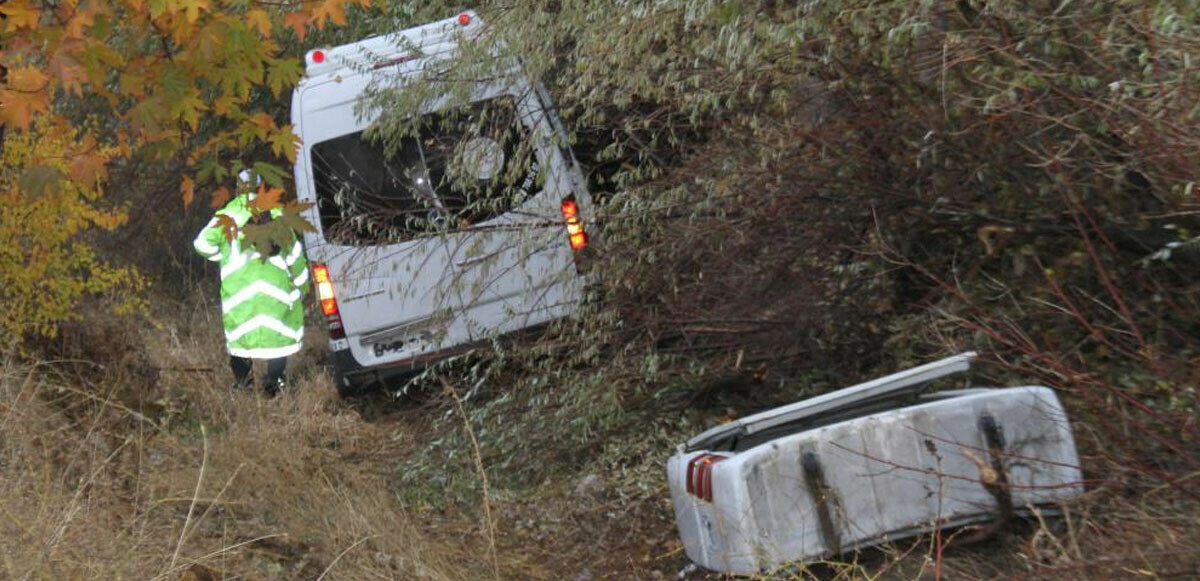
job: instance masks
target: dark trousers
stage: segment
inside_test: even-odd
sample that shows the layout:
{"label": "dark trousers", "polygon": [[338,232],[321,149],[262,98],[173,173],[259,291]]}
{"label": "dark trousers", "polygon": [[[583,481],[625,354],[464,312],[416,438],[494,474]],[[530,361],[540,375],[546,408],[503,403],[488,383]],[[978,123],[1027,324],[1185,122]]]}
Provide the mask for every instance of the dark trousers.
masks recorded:
{"label": "dark trousers", "polygon": [[[287,360],[286,356],[267,360],[266,376],[262,384],[263,390],[272,395],[278,393],[284,374]],[[230,363],[236,383],[240,387],[244,389],[250,389],[253,377],[253,361],[247,357],[230,356]]]}

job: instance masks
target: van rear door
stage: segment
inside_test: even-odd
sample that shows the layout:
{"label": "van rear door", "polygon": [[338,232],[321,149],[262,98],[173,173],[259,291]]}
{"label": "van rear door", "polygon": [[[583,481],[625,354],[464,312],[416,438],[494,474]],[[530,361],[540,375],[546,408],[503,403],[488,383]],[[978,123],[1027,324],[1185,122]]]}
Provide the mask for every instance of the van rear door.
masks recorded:
{"label": "van rear door", "polygon": [[366,76],[352,75],[304,87],[298,99],[304,121],[300,129],[307,171],[297,177],[299,190],[318,203],[311,213],[320,230],[308,252],[327,265],[338,287],[338,303],[350,350],[359,364],[369,367],[412,363],[499,333],[525,328],[570,314],[582,292],[560,213],[561,200],[572,194],[571,166],[561,150],[550,146],[554,130],[534,91],[520,85],[482,87],[469,106],[449,111],[434,102],[422,119],[419,132],[387,147],[362,135],[369,121],[355,115],[355,100],[366,84]]}

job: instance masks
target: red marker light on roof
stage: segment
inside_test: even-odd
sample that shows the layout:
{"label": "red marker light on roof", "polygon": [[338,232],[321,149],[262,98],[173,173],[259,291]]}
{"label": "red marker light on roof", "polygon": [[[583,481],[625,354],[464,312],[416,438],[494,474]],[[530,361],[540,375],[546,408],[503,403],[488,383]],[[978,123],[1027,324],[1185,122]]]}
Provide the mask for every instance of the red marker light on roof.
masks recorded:
{"label": "red marker light on roof", "polygon": [[461,26],[466,26],[470,24],[471,18],[470,14],[466,13],[461,13],[458,17],[458,21]]}
{"label": "red marker light on roof", "polygon": [[311,56],[313,63],[318,64],[322,63],[325,59],[325,55],[323,51],[317,50],[312,53]]}

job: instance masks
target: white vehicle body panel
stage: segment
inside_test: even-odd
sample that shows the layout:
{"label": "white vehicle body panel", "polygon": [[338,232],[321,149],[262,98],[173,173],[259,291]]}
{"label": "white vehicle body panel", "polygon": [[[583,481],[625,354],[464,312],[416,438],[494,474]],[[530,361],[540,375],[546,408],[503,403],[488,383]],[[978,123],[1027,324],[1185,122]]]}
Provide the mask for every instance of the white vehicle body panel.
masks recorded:
{"label": "white vehicle body panel", "polygon": [[[541,170],[544,184],[516,208],[470,227],[383,245],[334,243],[322,229],[317,205],[306,210],[305,218],[319,229],[304,236],[310,262],[328,266],[347,339],[330,342],[334,351],[348,349],[357,364],[367,369],[415,363],[440,357],[495,335],[521,330],[571,314],[581,298],[583,280],[577,275],[560,208],[561,200],[573,194],[584,216],[592,209],[581,173],[568,148],[554,146],[563,135],[543,92],[525,84],[520,75],[511,75],[507,84],[481,84],[473,89],[476,102],[505,95],[513,97],[523,125],[534,144],[535,172]],[[471,20],[469,27],[450,19],[390,35],[323,50],[324,62],[318,66],[310,63],[307,74],[294,93],[292,107],[293,126],[301,141],[294,172],[299,201],[317,202],[312,152],[314,145],[366,129],[373,119],[358,116],[355,105],[376,72],[374,64],[399,80],[416,75],[430,65],[453,56],[456,45],[482,25],[472,12]],[[440,110],[442,102],[428,103],[426,113]]]}
{"label": "white vehicle body panel", "polygon": [[[789,562],[819,559],[861,547],[896,540],[930,530],[992,519],[998,513],[997,493],[1008,494],[1014,511],[1065,500],[1083,493],[1081,470],[1069,424],[1055,393],[1047,387],[1020,387],[1000,389],[971,389],[923,397],[923,403],[862,416],[786,435],[739,451],[682,450],[668,461],[668,476],[678,529],[688,556],[701,566],[721,572],[745,574],[773,570]],[[982,475],[998,464],[1008,485],[985,487]],[[699,478],[706,453],[724,458],[708,464],[702,484]]]}

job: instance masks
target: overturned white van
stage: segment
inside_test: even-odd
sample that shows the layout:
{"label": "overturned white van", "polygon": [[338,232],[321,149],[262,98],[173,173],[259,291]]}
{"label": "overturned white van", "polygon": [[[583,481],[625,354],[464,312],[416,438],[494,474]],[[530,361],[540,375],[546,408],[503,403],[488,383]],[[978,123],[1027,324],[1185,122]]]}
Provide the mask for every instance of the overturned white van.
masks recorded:
{"label": "overturned white van", "polygon": [[966,370],[975,353],[966,353],[718,426],[686,442],[668,462],[668,476],[679,533],[688,556],[699,565],[720,572],[745,574],[771,571],[789,563],[815,560],[937,529],[1007,517],[1082,494],[1081,469],[1069,424],[1055,393],[1047,387],[977,388],[923,394],[929,381]]}
{"label": "overturned white van", "polygon": [[582,297],[579,259],[588,241],[587,222],[592,207],[584,179],[545,91],[516,70],[498,65],[496,74],[470,83],[468,104],[451,106],[449,98],[434,98],[423,104],[417,132],[387,147],[363,134],[375,119],[355,108],[368,85],[381,79],[401,89],[434,66],[444,64],[484,31],[484,24],[473,11],[453,18],[351,44],[308,51],[305,75],[292,96],[292,123],[301,141],[295,165],[297,198],[313,204],[304,216],[317,230],[303,236],[321,306],[329,327],[332,356],[340,391],[346,392],[395,372],[409,372],[497,336],[532,328],[573,313]]}

